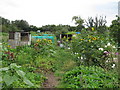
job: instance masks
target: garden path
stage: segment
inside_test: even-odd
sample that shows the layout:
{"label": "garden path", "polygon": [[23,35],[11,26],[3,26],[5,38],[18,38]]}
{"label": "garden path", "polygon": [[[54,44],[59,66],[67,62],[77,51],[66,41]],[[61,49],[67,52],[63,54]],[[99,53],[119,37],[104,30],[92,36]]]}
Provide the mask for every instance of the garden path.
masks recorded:
{"label": "garden path", "polygon": [[58,85],[59,81],[58,82],[58,77],[55,77],[53,72],[49,72],[51,73],[47,73],[44,75],[48,78],[47,79],[43,84],[43,88],[54,88]]}

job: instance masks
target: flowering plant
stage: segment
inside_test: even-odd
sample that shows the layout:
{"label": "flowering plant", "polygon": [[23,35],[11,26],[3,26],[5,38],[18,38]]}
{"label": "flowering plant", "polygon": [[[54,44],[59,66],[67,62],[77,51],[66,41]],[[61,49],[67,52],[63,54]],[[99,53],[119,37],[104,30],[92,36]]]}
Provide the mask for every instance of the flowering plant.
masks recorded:
{"label": "flowering plant", "polygon": [[82,62],[87,65],[98,65],[102,67],[107,68],[106,65],[106,61],[109,60],[112,64],[113,60],[113,56],[114,57],[116,56],[112,54],[116,52],[117,52],[116,45],[110,37],[106,31],[106,34],[101,34],[95,33],[94,34],[95,30],[91,31],[83,30],[80,32],[82,33],[76,36],[78,37],[74,38],[73,37],[72,44],[72,48],[71,48],[74,54],[75,52],[79,54],[75,54],[77,58],[78,57],[80,57],[76,60],[80,61],[81,64]]}
{"label": "flowering plant", "polygon": [[42,40],[38,39],[34,44],[34,48],[35,48],[37,52],[43,55],[48,55],[49,56],[54,53],[54,42],[53,44],[52,40],[46,39],[40,39]]}

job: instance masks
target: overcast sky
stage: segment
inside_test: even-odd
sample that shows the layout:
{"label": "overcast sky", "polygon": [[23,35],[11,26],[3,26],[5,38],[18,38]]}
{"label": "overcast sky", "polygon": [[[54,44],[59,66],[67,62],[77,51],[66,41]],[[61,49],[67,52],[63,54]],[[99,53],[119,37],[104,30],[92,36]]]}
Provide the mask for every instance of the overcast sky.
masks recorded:
{"label": "overcast sky", "polygon": [[87,20],[87,18],[93,16],[91,17],[100,16],[106,16],[107,18],[106,20],[108,21],[107,25],[110,25],[111,21],[116,18],[115,17],[118,13],[118,1],[120,0],[0,0],[0,16],[1,16],[7,19],[12,20],[20,20],[22,19],[27,21],[30,25],[34,25],[40,27],[44,25],[53,24],[57,25],[61,24],[66,25],[74,25],[74,22],[72,22],[72,17],[75,16],[81,16],[82,18]]}

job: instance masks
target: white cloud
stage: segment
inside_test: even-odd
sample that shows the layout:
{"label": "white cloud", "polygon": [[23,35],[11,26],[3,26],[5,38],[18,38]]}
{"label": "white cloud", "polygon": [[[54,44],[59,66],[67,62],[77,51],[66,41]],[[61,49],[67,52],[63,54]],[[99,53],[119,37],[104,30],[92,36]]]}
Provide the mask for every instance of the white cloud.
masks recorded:
{"label": "white cloud", "polygon": [[[8,19],[13,20],[19,19],[23,19],[27,21],[31,24],[33,25],[40,26],[50,24],[67,24],[74,25],[73,21],[72,23],[71,21],[73,16],[79,15],[83,18],[87,19],[90,16],[102,15],[106,15],[109,17],[107,18],[113,19],[113,17],[115,17],[116,12],[110,15],[107,14],[109,13],[107,12],[112,13],[107,10],[101,9],[95,6],[98,6],[103,5],[103,7],[103,8],[107,8],[104,6],[105,5],[110,2],[118,2],[118,0],[2,0],[0,3],[0,15]],[[102,12],[104,13],[101,13]]]}

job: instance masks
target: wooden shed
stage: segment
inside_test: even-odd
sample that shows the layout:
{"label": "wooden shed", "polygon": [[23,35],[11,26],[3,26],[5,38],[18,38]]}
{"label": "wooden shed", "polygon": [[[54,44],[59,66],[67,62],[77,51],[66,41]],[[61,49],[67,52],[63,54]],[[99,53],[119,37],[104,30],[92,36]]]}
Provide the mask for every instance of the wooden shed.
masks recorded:
{"label": "wooden shed", "polygon": [[9,32],[9,38],[8,42],[11,47],[14,48],[17,46],[27,45],[31,45],[31,34],[28,32]]}
{"label": "wooden shed", "polygon": [[63,40],[61,39],[65,37],[66,38],[70,37],[69,38],[68,40],[71,41],[73,36],[76,36],[76,34],[82,34],[79,32],[67,32],[69,33],[64,33],[60,34],[60,40]]}

